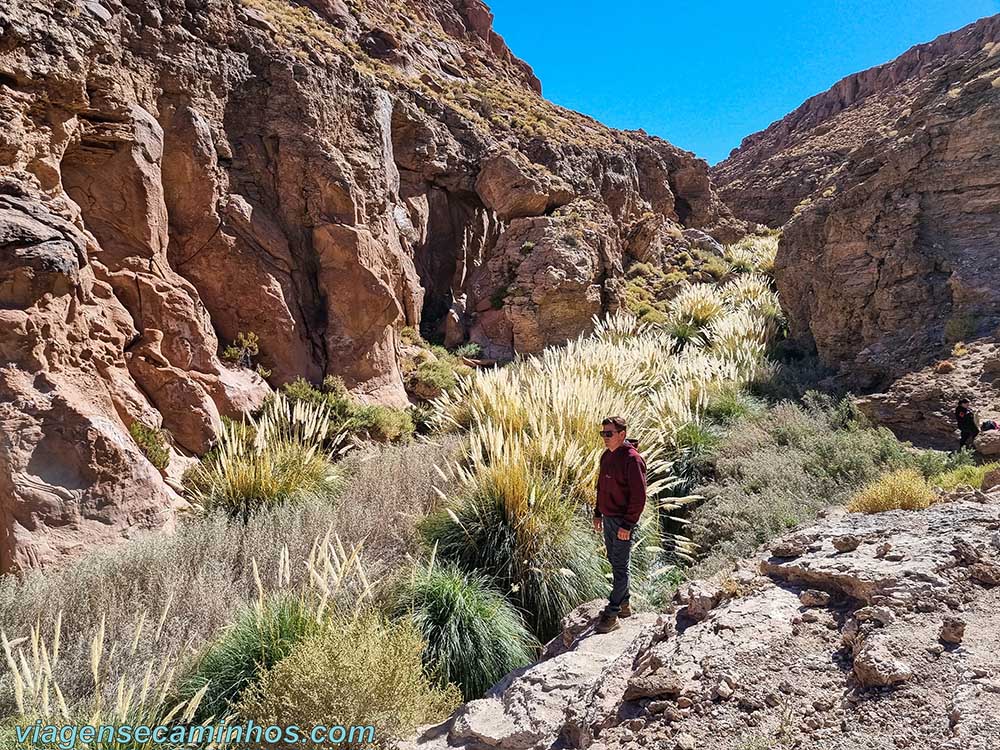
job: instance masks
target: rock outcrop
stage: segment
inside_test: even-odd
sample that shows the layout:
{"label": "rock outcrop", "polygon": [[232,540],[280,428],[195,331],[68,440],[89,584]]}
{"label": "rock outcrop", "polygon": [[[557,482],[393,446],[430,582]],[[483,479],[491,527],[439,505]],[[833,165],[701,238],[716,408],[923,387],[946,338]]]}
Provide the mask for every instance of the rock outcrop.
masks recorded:
{"label": "rock outcrop", "polygon": [[954,451],[958,446],[958,428],[954,414],[958,401],[963,398],[970,399],[979,423],[991,419],[1000,423],[1000,345],[989,340],[959,346],[948,358],[907,374],[900,378],[884,391],[856,398],[857,405],[871,421],[889,428],[901,439],[920,445]]}
{"label": "rock outcrop", "polygon": [[748,137],[738,151],[712,171],[738,216],[785,227],[776,262],[776,277],[793,338],[815,348],[823,360],[847,373],[854,387],[880,389],[905,373],[945,356],[944,342],[992,334],[1000,323],[997,290],[1000,280],[996,258],[1000,230],[1000,16],[992,16],[912,50],[892,62],[849,77],[761,133]]}
{"label": "rock outcrop", "polygon": [[985,750],[1000,743],[1000,663],[995,646],[998,629],[995,613],[1000,603],[1000,494],[969,492],[920,512],[896,511],[867,516],[831,509],[824,520],[777,541],[755,561],[742,562],[734,571],[681,589],[673,612],[634,615],[609,635],[592,632],[601,602],[583,605],[568,616],[563,634],[549,643],[541,661],[507,676],[482,699],[468,703],[442,724],[425,728],[404,748],[587,748],[650,747],[737,750],[753,747],[807,747],[828,750],[892,747]]}
{"label": "rock outcrop", "polygon": [[219,351],[250,332],[259,339],[259,364],[274,386],[300,376],[315,382],[339,374],[358,399],[404,407],[408,402],[398,360],[401,328],[412,325],[453,345],[472,339],[497,360],[557,343],[590,328],[592,314],[613,311],[620,302],[622,267],[631,253],[650,261],[684,243],[682,228],[696,228],[728,241],[743,230],[713,193],[704,161],[644,133],[620,133],[542,100],[538,79],[492,29],[492,16],[481,0],[428,0],[403,4],[385,0],[26,0],[0,9],[0,415],[0,571],[45,562],[84,543],[107,539],[132,527],[159,524],[178,496],[138,451],[127,430],[136,421],[168,431],[175,461],[168,474],[212,444],[221,417],[258,406],[268,387],[250,370],[220,362]]}

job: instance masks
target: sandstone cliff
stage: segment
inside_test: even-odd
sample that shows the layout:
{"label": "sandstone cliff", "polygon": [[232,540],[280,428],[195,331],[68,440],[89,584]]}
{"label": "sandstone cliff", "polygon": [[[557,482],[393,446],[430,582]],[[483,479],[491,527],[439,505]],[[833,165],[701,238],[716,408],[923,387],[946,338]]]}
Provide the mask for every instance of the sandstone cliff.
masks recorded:
{"label": "sandstone cliff", "polygon": [[712,171],[737,214],[776,225],[786,222],[775,272],[794,339],[816,348],[825,361],[840,368],[857,387],[878,388],[946,353],[942,345],[991,334],[999,323],[997,250],[1000,232],[1000,16],[993,16],[913,49],[891,63],[849,77],[761,133],[750,136],[733,156]]}
{"label": "sandstone cliff", "polygon": [[400,406],[408,403],[397,361],[400,328],[414,325],[450,344],[476,340],[492,359],[538,350],[589,328],[592,315],[619,305],[623,261],[630,253],[653,260],[682,240],[680,227],[701,228],[726,241],[741,230],[711,189],[705,162],[646,134],[617,132],[543,101],[538,80],[492,29],[492,15],[479,0],[55,0],[26,0],[0,10],[0,570],[44,562],[87,542],[165,521],[178,497],[138,450],[126,429],[137,422],[170,431],[174,459],[169,474],[211,444],[221,415],[234,416],[259,404],[269,389],[256,373],[221,362],[218,352],[241,334],[256,333],[272,386],[294,378],[340,375],[359,398]]}
{"label": "sandstone cliff", "polygon": [[748,750],[805,747],[827,750],[903,747],[918,750],[988,750],[1000,743],[1000,688],[995,613],[1000,601],[1000,493],[960,492],[925,511],[895,511],[866,516],[833,509],[816,526],[800,529],[715,581],[686,583],[678,593],[672,612],[635,614],[617,630],[602,636],[592,630],[603,601],[581,606],[566,618],[564,632],[548,645],[541,661],[507,676],[485,698],[468,703],[442,724],[424,728],[405,750],[589,748],[593,749],[660,747],[670,750]]}

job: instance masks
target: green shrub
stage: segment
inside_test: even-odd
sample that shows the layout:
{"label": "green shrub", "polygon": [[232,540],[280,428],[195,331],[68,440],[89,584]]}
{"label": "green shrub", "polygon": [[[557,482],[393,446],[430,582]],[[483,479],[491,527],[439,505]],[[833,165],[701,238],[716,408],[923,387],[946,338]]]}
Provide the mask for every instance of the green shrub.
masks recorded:
{"label": "green shrub", "polygon": [[293,648],[316,629],[316,620],[298,600],[286,595],[267,601],[262,607],[247,609],[212,643],[206,648],[190,675],[182,680],[179,691],[182,698],[188,699],[207,686],[196,716],[200,722],[214,716],[217,721],[230,714],[239,702],[244,692],[255,684],[264,673],[290,654]]}
{"label": "green shrub", "polygon": [[535,247],[535,242],[527,241],[522,244],[521,249],[522,254],[528,255]]}
{"label": "green shrub", "polygon": [[420,528],[426,544],[437,547],[438,558],[455,564],[462,570],[485,575],[524,612],[529,627],[540,640],[547,640],[557,633],[562,616],[580,603],[607,594],[603,572],[607,562],[599,555],[595,540],[582,518],[551,481],[531,476],[527,466],[494,464],[480,470],[474,483],[457,502],[425,519]]}
{"label": "green shrub", "polygon": [[136,419],[129,427],[129,433],[142,452],[154,467],[161,471],[165,469],[169,463],[170,453],[163,431],[146,425]]}
{"label": "green shrub", "polygon": [[906,510],[917,510],[926,508],[936,499],[933,490],[919,471],[912,468],[895,470],[884,475],[866,486],[852,498],[847,507],[850,512],[875,513],[901,509]]}
{"label": "green shrub", "polygon": [[951,317],[947,320],[944,328],[945,340],[949,343],[957,343],[971,338],[976,332],[978,321],[976,317],[968,314],[958,314]]}
{"label": "green shrub", "polygon": [[979,490],[986,474],[1000,467],[1000,463],[994,462],[978,466],[968,465],[963,465],[935,475],[930,478],[929,483],[944,490],[951,490],[961,487],[971,487]]}
{"label": "green shrub", "polygon": [[404,584],[395,601],[395,617],[411,617],[428,645],[423,658],[431,673],[436,673],[445,681],[458,685],[466,701],[480,697],[507,673],[534,661],[539,645],[527,630],[520,615],[500,593],[491,588],[489,580],[477,573],[465,573],[450,564],[418,574]]}
{"label": "green shrub", "polygon": [[679,452],[690,457],[696,457],[708,452],[717,444],[720,438],[718,431],[713,426],[701,421],[691,421],[679,427],[675,434],[674,443]]}
{"label": "green shrub", "polygon": [[283,660],[263,675],[256,685],[247,691],[239,708],[240,716],[260,724],[297,725],[306,729],[318,725],[373,726],[375,745],[385,747],[413,732],[418,725],[435,722],[447,716],[460,702],[460,692],[454,687],[443,690],[434,687],[424,672],[422,661],[424,643],[417,628],[407,620],[392,624],[373,612],[362,612],[350,620],[334,622],[300,644]]}
{"label": "green shrub", "polygon": [[415,370],[414,377],[423,384],[443,391],[453,389],[457,383],[456,373],[450,362],[440,358],[435,360],[426,360],[420,363]]}
{"label": "green shrub", "polygon": [[642,262],[636,262],[631,265],[626,273],[626,277],[630,279],[638,279],[654,277],[656,273],[655,269],[650,264]]}
{"label": "green shrub", "polygon": [[957,453],[933,450],[926,450],[914,451],[909,462],[922,473],[924,477],[930,480],[937,475],[945,474],[961,468],[975,466],[975,455],[973,450],[963,449]]}
{"label": "green shrub", "polygon": [[252,331],[248,332],[238,332],[234,342],[225,348],[222,354],[223,359],[243,367],[251,367],[254,363],[254,358],[260,354],[260,341],[258,335]]}
{"label": "green shrub", "polygon": [[[328,436],[332,437],[343,432],[359,434],[365,438],[382,442],[408,441],[414,431],[413,419],[407,410],[378,405],[359,405],[351,398],[341,378],[327,375],[320,390],[301,377],[282,386],[281,392],[290,399],[326,408],[329,425]],[[447,363],[416,371],[416,377],[422,374],[433,382],[449,382],[447,368],[451,369]],[[450,359],[452,358],[443,347],[433,347],[442,351]]]}
{"label": "green shrub", "polygon": [[379,405],[357,406],[343,426],[350,431],[364,435],[370,439],[382,442],[406,441],[412,437],[414,430],[414,425],[411,415],[405,410]]}
{"label": "green shrub", "polygon": [[333,376],[326,376],[321,387],[317,388],[303,378],[300,377],[281,386],[282,393],[291,399],[328,407],[333,430],[337,431],[339,423],[349,418],[354,404],[341,378]]}
{"label": "green shrub", "polygon": [[464,357],[472,359],[478,359],[482,354],[482,348],[478,343],[472,342],[468,342],[454,349],[454,355],[458,357]]}
{"label": "green shrub", "polygon": [[424,343],[424,341],[418,330],[411,326],[406,326],[400,330],[400,339],[404,344],[413,345],[420,345]]}
{"label": "green shrub", "polygon": [[715,390],[710,396],[704,413],[706,417],[724,424],[746,417],[762,414],[765,406],[744,389],[730,385]]}
{"label": "green shrub", "polygon": [[718,442],[696,465],[703,477],[691,492],[707,499],[692,511],[688,532],[705,554],[694,575],[713,573],[798,524],[811,520],[825,506],[845,502],[861,488],[887,471],[912,466],[914,458],[888,430],[870,428],[849,399],[835,401],[824,394],[811,393],[802,405],[784,402],[735,420]]}
{"label": "green shrub", "polygon": [[506,299],[509,291],[509,284],[494,291],[490,298],[491,307],[498,310],[503,308]]}

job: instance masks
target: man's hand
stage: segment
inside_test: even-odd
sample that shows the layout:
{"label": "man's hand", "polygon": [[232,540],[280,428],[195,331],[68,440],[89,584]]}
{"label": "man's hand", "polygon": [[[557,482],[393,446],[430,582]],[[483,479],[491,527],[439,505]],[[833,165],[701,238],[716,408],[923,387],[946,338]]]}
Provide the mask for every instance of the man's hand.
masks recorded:
{"label": "man's hand", "polygon": [[602,518],[600,517],[593,517],[593,532],[601,532],[603,527]]}
{"label": "man's hand", "polygon": [[625,541],[630,539],[630,530],[620,527],[617,532],[617,538],[620,540]]}

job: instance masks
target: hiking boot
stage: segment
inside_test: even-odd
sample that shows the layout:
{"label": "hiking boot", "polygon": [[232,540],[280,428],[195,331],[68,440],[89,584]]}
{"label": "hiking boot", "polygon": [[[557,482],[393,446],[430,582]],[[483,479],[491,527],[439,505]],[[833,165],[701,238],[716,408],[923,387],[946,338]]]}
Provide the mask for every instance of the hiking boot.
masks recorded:
{"label": "hiking boot", "polygon": [[600,618],[595,628],[595,632],[601,634],[605,634],[617,629],[620,627],[617,616],[613,614],[609,614],[605,612],[601,614]]}
{"label": "hiking boot", "polygon": [[617,616],[620,618],[629,618],[632,614],[629,601],[622,604]]}

